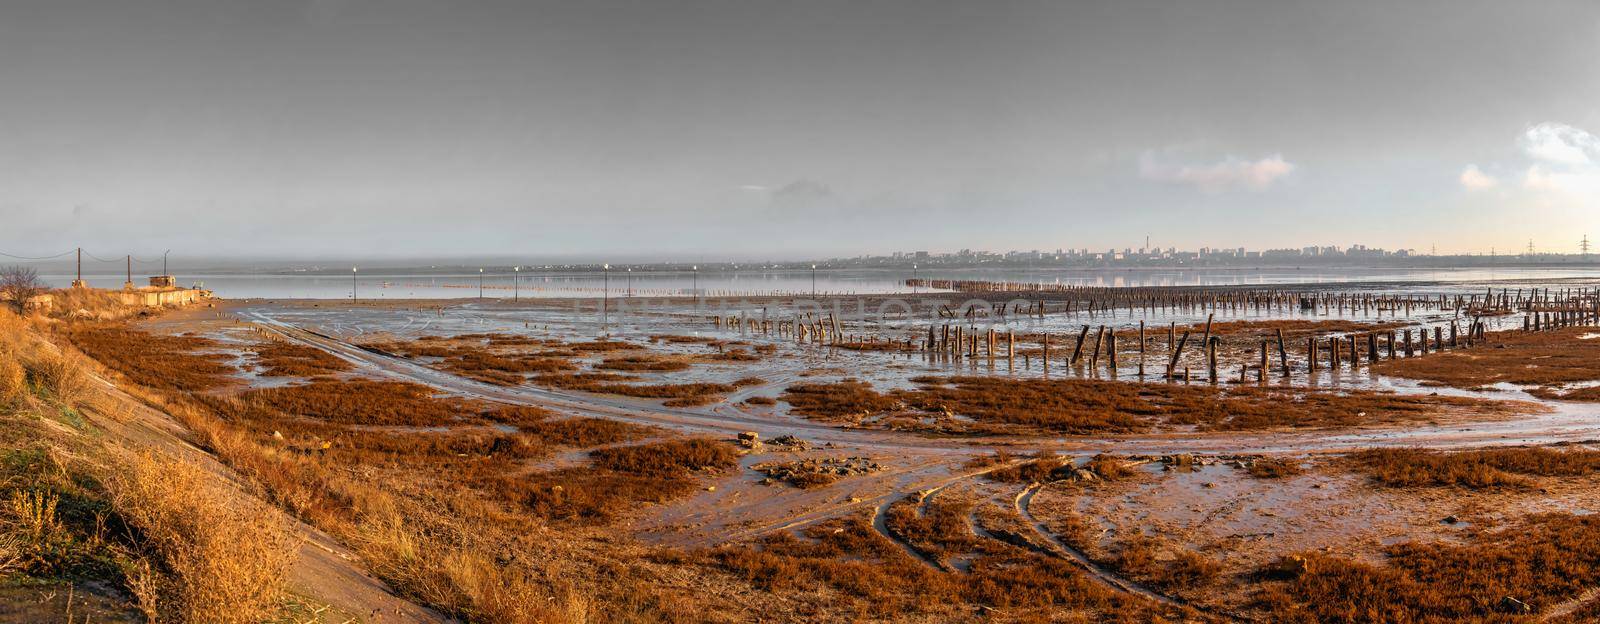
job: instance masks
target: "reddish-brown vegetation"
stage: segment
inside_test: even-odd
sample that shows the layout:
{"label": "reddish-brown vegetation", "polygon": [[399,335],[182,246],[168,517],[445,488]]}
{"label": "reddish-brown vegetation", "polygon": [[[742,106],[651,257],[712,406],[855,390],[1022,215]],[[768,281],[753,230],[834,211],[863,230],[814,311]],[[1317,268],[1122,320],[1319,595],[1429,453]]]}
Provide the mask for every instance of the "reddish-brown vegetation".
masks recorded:
{"label": "reddish-brown vegetation", "polygon": [[600,449],[590,453],[590,466],[512,477],[501,475],[488,478],[486,482],[500,497],[517,503],[527,512],[552,521],[606,522],[644,502],[664,502],[695,489],[694,473],[726,470],[737,465],[738,455],[730,444],[709,440],[691,439]]}
{"label": "reddish-brown vegetation", "polygon": [[[1162,621],[1163,617],[1204,620],[1195,613],[1165,612],[1138,598],[1115,592],[1093,581],[1068,562],[992,540],[969,560],[966,572],[942,571],[924,564],[874,530],[865,515],[827,521],[807,527],[797,536],[787,532],[774,533],[753,546],[728,546],[697,554],[697,559],[768,591],[813,594],[823,592],[847,603],[861,619],[966,617],[968,605],[984,605],[1016,619],[1046,621],[1065,612],[1083,614],[1087,621],[1130,622]],[[961,550],[969,533],[952,520],[961,515],[960,503],[949,507],[935,506],[932,518],[912,524],[898,519],[896,524],[926,546]]]}
{"label": "reddish-brown vegetation", "polygon": [[1169,545],[1144,535],[1136,535],[1119,546],[1108,563],[1115,570],[1130,577],[1157,588],[1168,591],[1181,590],[1191,590],[1214,583],[1221,575],[1223,567],[1217,560],[1204,554],[1185,548]]}
{"label": "reddish-brown vegetation", "polygon": [[199,337],[150,334],[113,324],[79,324],[68,326],[66,334],[78,349],[116,371],[132,382],[153,388],[191,392],[215,389],[230,384],[236,369],[221,362],[224,356],[196,354],[197,350],[216,347],[215,341]]}
{"label": "reddish-brown vegetation", "polygon": [[1530,476],[1585,476],[1600,473],[1600,452],[1581,450],[1560,451],[1535,447],[1494,449],[1447,452],[1422,449],[1371,449],[1351,454],[1347,458],[1356,469],[1367,475],[1376,483],[1392,487],[1455,486],[1475,489],[1506,486],[1523,487],[1531,485]]}
{"label": "reddish-brown vegetation", "polygon": [[426,386],[407,382],[349,380],[345,381],[318,381],[309,384],[249,390],[239,395],[240,400],[248,405],[270,408],[289,415],[313,418],[333,423],[364,425],[389,425],[434,426],[456,424],[462,417],[477,414],[473,406],[465,401],[435,398],[436,391]]}
{"label": "reddish-brown vegetation", "polygon": [[1306,566],[1286,580],[1269,582],[1254,605],[1269,615],[1272,621],[1293,623],[1338,622],[1368,623],[1411,622],[1423,624],[1509,622],[1524,619],[1515,617],[1524,611],[1535,614],[1600,584],[1600,515],[1536,514],[1502,530],[1474,532],[1467,544],[1408,542],[1387,547],[1385,565],[1368,564],[1314,553],[1305,556]]}
{"label": "reddish-brown vegetation", "polygon": [[752,377],[742,378],[729,383],[700,382],[677,384],[637,384],[623,383],[637,378],[611,373],[545,374],[534,378],[537,383],[560,388],[602,394],[611,394],[643,398],[666,399],[665,406],[686,406],[701,405],[716,402],[724,395],[744,387],[764,383],[763,379]]}
{"label": "reddish-brown vegetation", "polygon": [[262,369],[259,374],[263,376],[274,377],[290,376],[307,378],[347,371],[352,368],[349,362],[319,349],[295,343],[276,341],[270,341],[255,345],[253,349],[257,365]]}
{"label": "reddish-brown vegetation", "polygon": [[790,405],[793,413],[823,420],[859,423],[864,419],[874,415],[902,409],[902,402],[876,392],[865,382],[852,380],[833,383],[803,383],[789,386],[780,398]]}
{"label": "reddish-brown vegetation", "polygon": [[594,367],[598,369],[631,372],[669,372],[686,370],[690,368],[690,364],[682,360],[665,358],[657,356],[638,355],[609,358],[608,357]]}
{"label": "reddish-brown vegetation", "polygon": [[[984,477],[989,480],[1008,483],[1044,483],[1057,479],[1060,470],[1071,465],[1070,461],[1048,451],[1040,451],[1032,459],[1012,465],[1008,465],[985,473]],[[992,463],[999,464],[1009,461],[1009,456],[995,455]]]}
{"label": "reddish-brown vegetation", "polygon": [[1258,478],[1269,479],[1285,478],[1299,475],[1305,473],[1300,461],[1291,459],[1272,457],[1262,457],[1250,461],[1247,470],[1250,475]]}
{"label": "reddish-brown vegetation", "polygon": [[[1222,431],[1346,426],[1418,421],[1454,414],[1479,417],[1509,413],[1520,404],[1453,397],[1417,396],[1374,391],[1341,391],[1246,386],[1236,387],[1195,386],[1159,383],[1129,383],[1083,379],[1025,380],[970,376],[915,378],[922,388],[881,394],[862,383],[798,385],[784,396],[801,414],[829,419],[893,412],[898,409],[933,416],[937,423],[919,428],[949,433],[1013,433],[1042,432],[1074,434],[1140,432],[1159,427],[1195,427],[1201,430]],[[882,420],[900,426],[919,427],[911,418]]]}
{"label": "reddish-brown vegetation", "polygon": [[1600,381],[1600,339],[1585,339],[1580,336],[1593,332],[1592,328],[1568,328],[1541,332],[1508,331],[1490,334],[1493,345],[1434,352],[1427,355],[1381,362],[1373,368],[1378,373],[1421,380],[1426,383],[1468,389],[1480,388],[1502,383],[1533,387],[1531,392],[1540,397],[1568,400],[1600,400],[1600,391],[1587,389],[1566,390],[1564,384]]}

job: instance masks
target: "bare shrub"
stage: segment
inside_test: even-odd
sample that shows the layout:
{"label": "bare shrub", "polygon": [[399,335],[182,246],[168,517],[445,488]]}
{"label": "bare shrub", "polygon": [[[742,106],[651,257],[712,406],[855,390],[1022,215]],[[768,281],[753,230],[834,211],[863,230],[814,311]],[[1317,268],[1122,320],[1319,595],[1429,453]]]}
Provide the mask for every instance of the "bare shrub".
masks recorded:
{"label": "bare shrub", "polygon": [[9,300],[14,309],[21,312],[24,308],[28,299],[42,293],[46,290],[43,283],[39,281],[36,271],[31,268],[19,266],[7,266],[0,269],[0,295]]}
{"label": "bare shrub", "polygon": [[143,535],[141,542],[159,566],[158,603],[171,620],[180,622],[239,623],[258,621],[278,608],[287,573],[296,551],[292,535],[279,516],[261,503],[236,495],[210,482],[212,478],[193,466],[148,453],[133,457],[107,483],[116,510]]}

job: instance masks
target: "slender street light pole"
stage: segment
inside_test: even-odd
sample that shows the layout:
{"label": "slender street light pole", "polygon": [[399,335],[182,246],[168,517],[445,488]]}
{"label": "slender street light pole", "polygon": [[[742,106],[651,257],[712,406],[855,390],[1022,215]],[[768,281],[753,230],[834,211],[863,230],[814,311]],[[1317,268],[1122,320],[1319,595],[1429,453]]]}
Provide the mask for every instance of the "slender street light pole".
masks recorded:
{"label": "slender street light pole", "polygon": [[170,249],[163,252],[163,268],[162,275],[164,276],[171,275],[168,271],[168,256],[170,253]]}
{"label": "slender street light pole", "polygon": [[603,329],[608,323],[609,299],[609,263],[603,264],[603,298],[602,311],[603,313],[602,324]]}
{"label": "slender street light pole", "polygon": [[352,302],[357,302],[357,277],[358,267],[352,267]]}
{"label": "slender street light pole", "polygon": [[816,265],[812,263],[811,268],[811,289],[812,291],[811,295],[814,299],[816,296]]}
{"label": "slender street light pole", "polygon": [[631,287],[631,274],[633,268],[629,267],[626,269],[627,273],[627,297],[631,298],[633,294]]}
{"label": "slender street light pole", "polygon": [[480,268],[479,270],[480,274],[479,285],[479,298],[481,301],[484,297],[483,292],[483,279],[484,269]]}
{"label": "slender street light pole", "polygon": [[514,266],[514,302],[520,301],[520,266]]}
{"label": "slender street light pole", "polygon": [[912,267],[913,269],[913,293],[916,294],[918,286],[917,277],[917,265],[914,263]]}
{"label": "slender street light pole", "polygon": [[692,285],[691,292],[694,301],[697,305],[699,301],[698,284],[698,268],[696,264],[691,267],[692,271]]}

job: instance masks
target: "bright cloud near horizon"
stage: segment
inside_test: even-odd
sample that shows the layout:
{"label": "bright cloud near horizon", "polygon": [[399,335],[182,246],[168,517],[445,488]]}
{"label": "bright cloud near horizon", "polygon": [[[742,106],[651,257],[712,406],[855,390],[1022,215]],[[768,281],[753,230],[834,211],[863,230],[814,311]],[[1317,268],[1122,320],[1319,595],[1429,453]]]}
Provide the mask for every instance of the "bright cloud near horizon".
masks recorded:
{"label": "bright cloud near horizon", "polygon": [[1138,247],[1146,237],[1164,247],[1349,245],[1468,252],[1525,245],[1567,250],[1583,232],[1600,237],[1600,71],[1600,2],[1197,0],[1182,3],[905,0],[566,2],[535,0],[125,0],[109,3],[25,0],[0,4],[0,245],[0,253],[43,255],[82,245],[105,253],[321,257],[514,255],[527,258],[780,259],[916,250]]}

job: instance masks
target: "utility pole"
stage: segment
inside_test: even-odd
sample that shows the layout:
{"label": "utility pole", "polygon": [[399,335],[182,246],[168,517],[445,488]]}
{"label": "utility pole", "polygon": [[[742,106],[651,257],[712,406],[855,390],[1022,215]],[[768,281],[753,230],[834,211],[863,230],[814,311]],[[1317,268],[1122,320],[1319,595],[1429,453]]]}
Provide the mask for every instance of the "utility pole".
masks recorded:
{"label": "utility pole", "polygon": [[1527,255],[1531,258],[1535,253],[1535,249],[1534,244],[1532,239],[1529,240],[1527,247]]}
{"label": "utility pole", "polygon": [[811,268],[811,295],[813,299],[816,297],[816,265],[812,263]]}
{"label": "utility pole", "polygon": [[520,266],[514,266],[514,302],[518,302],[520,299]]}
{"label": "utility pole", "polygon": [[72,286],[76,288],[81,288],[86,287],[86,285],[82,278],[81,265],[82,267],[82,251],[81,247],[76,248],[77,259],[76,278],[73,283]]}
{"label": "utility pole", "polygon": [[484,269],[480,267],[479,271],[480,275],[479,284],[479,299],[482,300],[483,298],[483,279]]}
{"label": "utility pole", "polygon": [[358,269],[357,267],[352,267],[352,301],[353,303],[357,301],[357,277],[356,277]]}
{"label": "utility pole", "polygon": [[126,264],[127,279],[123,288],[130,290],[134,287],[131,277],[131,254],[129,254],[125,256]]}
{"label": "utility pole", "polygon": [[698,279],[698,266],[694,264],[691,268],[692,272],[692,282],[691,293],[695,304],[699,304]]}
{"label": "utility pole", "polygon": [[609,299],[609,263],[603,264],[603,293],[602,316],[602,329],[608,325]]}
{"label": "utility pole", "polygon": [[1585,234],[1580,241],[1579,245],[1583,257],[1587,260],[1590,250],[1590,244],[1587,239],[1587,235]]}

